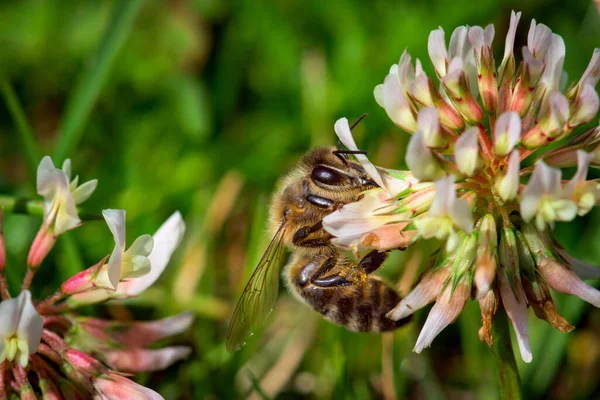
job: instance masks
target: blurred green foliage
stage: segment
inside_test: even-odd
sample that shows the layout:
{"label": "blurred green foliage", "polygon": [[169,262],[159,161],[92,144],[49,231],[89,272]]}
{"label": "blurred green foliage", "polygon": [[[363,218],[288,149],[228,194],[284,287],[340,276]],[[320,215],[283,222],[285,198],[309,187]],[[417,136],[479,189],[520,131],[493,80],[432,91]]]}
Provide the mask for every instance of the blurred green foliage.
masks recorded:
{"label": "blurred green foliage", "polygon": [[[427,36],[440,24],[449,36],[455,26],[496,24],[496,59],[500,59],[511,9],[523,11],[515,48],[524,44],[530,18],[546,24],[564,38],[567,50],[565,69],[575,80],[585,68],[594,48],[600,44],[600,17],[590,1],[535,0],[530,2],[468,1],[323,1],[181,0],[140,2],[140,8],[125,1],[5,1],[0,2],[0,79],[13,87],[41,153],[53,155],[73,123],[81,130],[68,155],[81,179],[99,178],[100,186],[87,204],[91,209],[126,208],[129,239],[154,230],[175,209],[181,210],[188,222],[188,235],[165,277],[127,310],[142,318],[159,317],[189,308],[199,315],[193,330],[179,340],[194,347],[193,358],[166,371],[141,378],[141,382],[161,392],[167,399],[234,398],[258,388],[253,397],[275,393],[282,398],[496,398],[497,390],[489,349],[478,340],[479,315],[475,303],[469,305],[459,320],[436,339],[433,348],[418,356],[410,352],[426,312],[418,313],[412,325],[388,336],[354,334],[327,323],[284,294],[265,331],[254,336],[243,350],[231,356],[224,350],[224,334],[233,303],[268,241],[264,234],[268,197],[277,179],[286,173],[306,150],[316,145],[334,143],[333,122],[342,115],[353,119],[365,112],[370,114],[357,131],[357,140],[382,166],[402,168],[407,136],[397,129],[373,100],[372,91],[405,48],[432,73],[427,54]],[[578,300],[557,296],[560,311],[579,329],[567,335],[552,330],[549,325],[531,318],[534,363],[522,366],[524,391],[529,398],[588,399],[599,396],[600,314]],[[66,277],[110,252],[112,239],[103,222],[90,222],[62,239],[45,265],[38,289],[49,293]],[[5,101],[0,104],[0,194],[34,196],[34,176],[20,132]],[[600,263],[600,213],[594,212],[578,223],[558,227],[558,233],[568,250],[591,262]],[[12,282],[23,276],[27,249],[40,221],[28,216],[7,216],[5,228]],[[407,261],[414,260],[419,249],[395,254],[383,274],[396,280]],[[92,311],[123,316],[122,305]]]}

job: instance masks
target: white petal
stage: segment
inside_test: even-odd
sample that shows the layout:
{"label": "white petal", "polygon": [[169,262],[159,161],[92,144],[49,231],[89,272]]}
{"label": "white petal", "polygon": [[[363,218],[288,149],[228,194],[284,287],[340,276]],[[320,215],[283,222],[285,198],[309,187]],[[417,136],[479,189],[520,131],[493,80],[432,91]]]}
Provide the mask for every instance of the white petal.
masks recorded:
{"label": "white petal", "polygon": [[449,210],[449,214],[451,218],[454,225],[458,227],[463,231],[467,233],[471,233],[474,223],[472,209],[468,202],[462,199],[457,199],[454,203],[453,207]]}
{"label": "white petal", "polygon": [[462,58],[466,57],[466,54],[470,48],[469,43],[467,40],[468,28],[465,26],[458,26],[453,32],[451,36],[449,45],[448,54],[448,58],[451,59],[455,57],[459,57]]}
{"label": "white petal", "polygon": [[37,172],[37,193],[42,196],[47,200],[51,199],[54,195],[56,186],[59,184],[58,179],[53,162],[49,156],[42,157],[42,159],[38,167]]}
{"label": "white petal", "polygon": [[460,171],[467,176],[472,176],[477,168],[478,166],[478,153],[479,155],[478,138],[479,128],[475,127],[471,127],[466,130],[458,139],[455,143],[455,148],[454,150],[456,163]]}
{"label": "white petal", "polygon": [[154,243],[152,236],[146,234],[137,238],[132,244],[126,253],[144,256],[148,256],[151,253]]}
{"label": "white petal", "polygon": [[595,89],[590,84],[585,84],[581,90],[581,91],[576,102],[576,107],[570,120],[572,125],[579,125],[591,121],[596,115],[600,107],[600,99]]}
{"label": "white petal", "polygon": [[556,261],[544,256],[540,256],[540,261],[538,264],[538,270],[549,286],[558,292],[576,296],[596,307],[600,307],[600,292],[596,289],[584,282],[571,270]]}
{"label": "white petal", "polygon": [[444,34],[443,30],[440,26],[437,30],[433,30],[430,34],[428,40],[428,52],[431,60],[436,71],[440,76],[444,76],[446,73],[446,65],[447,55]]}
{"label": "white petal", "polygon": [[453,207],[456,200],[456,192],[454,184],[455,182],[455,176],[450,175],[435,182],[435,196],[432,204],[429,210],[429,216],[432,217],[442,216],[448,213],[451,208]]}
{"label": "white petal", "polygon": [[411,56],[405,49],[399,61],[397,74],[401,85],[407,85],[415,79],[415,69],[411,61]]}
{"label": "white petal", "polygon": [[484,33],[484,41],[486,46],[491,47],[492,45],[495,34],[495,28],[493,24],[490,24],[486,26]]}
{"label": "white petal", "polygon": [[72,170],[71,161],[70,159],[65,159],[62,166],[62,170],[66,175],[69,181],[70,182],[72,174]]}
{"label": "white petal", "polygon": [[151,263],[151,271],[142,277],[130,281],[120,286],[119,291],[125,293],[130,296],[135,296],[142,292],[152,285],[160,276],[166,267],[173,253],[178,246],[185,232],[185,224],[180,213],[176,212],[168,218],[153,236],[154,246],[148,258]]}
{"label": "white petal", "polygon": [[573,195],[576,188],[578,184],[585,182],[588,170],[589,163],[593,158],[593,154],[584,152],[583,150],[577,150],[577,170],[575,174],[566,186],[565,189],[565,193],[567,197],[571,197]]}
{"label": "white petal", "polygon": [[77,205],[82,203],[88,199],[96,189],[98,183],[97,179],[93,179],[77,187],[72,193],[74,200]]}
{"label": "white petal", "polygon": [[542,24],[536,24],[535,20],[532,20],[528,36],[528,47],[534,57],[539,60],[543,60],[545,58],[552,41],[552,32],[546,25]]}
{"label": "white petal", "polygon": [[495,124],[494,137],[494,153],[500,156],[504,156],[510,153],[521,137],[521,120],[518,113],[514,112],[505,112],[498,118]]}
{"label": "white petal", "polygon": [[[508,161],[506,170],[504,175],[499,177],[496,182],[495,187],[503,201],[513,200],[517,196],[519,187],[520,158],[518,149],[510,154]],[[536,206],[538,199],[537,198],[530,198],[528,205],[530,207],[538,207]],[[527,210],[526,214],[530,213],[532,211]]]}
{"label": "white petal", "polygon": [[116,289],[121,278],[122,259],[125,249],[126,238],[125,223],[126,214],[125,210],[108,209],[102,211],[102,213],[108,226],[112,233],[115,241],[115,246],[108,262],[108,277],[113,289]]}
{"label": "white petal", "polygon": [[[351,133],[347,118],[339,118],[334,125],[334,130],[340,141],[350,150],[356,151],[359,150],[355,143],[355,142]],[[377,169],[368,159],[364,154],[357,154],[356,157],[366,171],[380,187],[385,188],[384,183]]]}
{"label": "white petal", "polygon": [[373,95],[377,103],[380,107],[385,108],[385,105],[383,95],[383,84],[378,84],[374,89]]}
{"label": "white petal", "polygon": [[0,342],[3,342],[3,339],[13,336],[16,332],[18,327],[20,316],[19,298],[12,298],[0,302]]}
{"label": "white petal", "polygon": [[126,214],[125,210],[119,209],[107,209],[102,211],[103,216],[110,230],[113,235],[115,242],[120,249],[125,250],[126,234],[126,229],[125,224]]}
{"label": "white petal", "polygon": [[522,358],[524,362],[529,363],[532,359],[528,330],[527,304],[525,296],[519,284],[514,285],[517,296],[515,296],[504,271],[500,271],[498,278],[501,296],[506,312],[512,323],[516,336]]}
{"label": "white petal", "polygon": [[433,180],[444,175],[443,171],[431,151],[427,146],[424,140],[423,134],[420,132],[416,132],[411,138],[408,145],[405,159],[408,166],[416,178],[423,180]]}
{"label": "white petal", "polygon": [[438,147],[442,144],[440,136],[440,127],[437,108],[429,107],[424,107],[419,112],[417,118],[417,123],[418,129],[423,135],[424,141],[428,147]]}
{"label": "white petal", "polygon": [[[544,194],[550,194],[551,188],[555,188],[556,174],[555,169],[548,166],[543,162],[539,161],[536,165],[529,182],[523,190],[521,194],[521,200],[520,209],[522,218],[527,222],[530,221],[537,212],[540,206],[541,201]],[[560,185],[560,175],[557,183]]]}
{"label": "white petal", "polygon": [[482,27],[478,26],[472,26],[474,27],[469,28],[468,36],[471,43],[475,50],[480,54],[481,50],[484,45],[484,31]]}
{"label": "white petal", "polygon": [[510,26],[506,37],[505,44],[504,59],[508,58],[513,52],[514,43],[517,27],[521,16],[521,12],[516,13],[512,10],[511,13]]}
{"label": "white petal", "polygon": [[417,340],[414,351],[419,354],[423,349],[429,347],[437,335],[450,324],[456,320],[462,311],[466,302],[469,297],[469,286],[465,283],[461,283],[455,288],[454,293],[451,293],[452,285],[448,284],[443,293],[439,297],[429,314]]}
{"label": "white petal", "polygon": [[595,87],[597,83],[600,76],[600,48],[595,48],[592,57],[578,84],[580,87],[586,84],[588,84],[593,87]]}
{"label": "white petal", "polygon": [[103,352],[103,356],[106,361],[107,365],[116,370],[136,373],[158,371],[165,369],[177,362],[186,358],[191,354],[191,348],[186,346],[171,346],[159,349],[147,349],[139,348],[131,350],[110,350]]}
{"label": "white petal", "polygon": [[564,42],[561,36],[552,33],[551,40],[551,44],[549,48],[545,62],[547,63],[542,75],[542,83],[546,86],[548,91],[559,90],[559,86],[566,50]]}
{"label": "white petal", "polygon": [[31,295],[29,291],[26,290],[21,292],[18,298],[20,311],[20,317],[17,329],[17,336],[21,339],[25,339],[28,346],[29,355],[30,355],[36,352],[40,344],[43,327],[43,319],[37,312],[31,301]]}
{"label": "white petal", "polygon": [[410,106],[405,98],[403,89],[400,85],[397,75],[388,74],[384,80],[383,89],[383,97],[384,107],[388,116],[395,124],[403,129],[413,132],[416,127],[416,122]]}
{"label": "white petal", "polygon": [[433,301],[439,295],[444,283],[449,275],[450,269],[448,268],[441,268],[436,271],[426,274],[407,296],[403,298],[399,304],[386,315],[390,319],[397,321],[411,315],[417,310],[422,308]]}
{"label": "white petal", "polygon": [[[81,224],[72,194],[67,190],[63,192],[64,198],[62,201],[62,207],[59,208],[54,225],[54,235],[58,236],[65,232],[74,228]],[[63,177],[66,183],[66,174]]]}

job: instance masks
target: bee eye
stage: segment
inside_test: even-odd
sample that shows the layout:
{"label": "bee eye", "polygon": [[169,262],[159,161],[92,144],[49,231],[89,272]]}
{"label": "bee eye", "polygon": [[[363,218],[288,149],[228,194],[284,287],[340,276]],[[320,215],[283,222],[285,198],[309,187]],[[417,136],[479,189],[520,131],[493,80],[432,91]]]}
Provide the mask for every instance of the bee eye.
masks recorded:
{"label": "bee eye", "polygon": [[345,177],[337,171],[333,169],[323,166],[316,166],[312,171],[311,175],[313,179],[321,183],[329,185],[342,185],[345,181]]}

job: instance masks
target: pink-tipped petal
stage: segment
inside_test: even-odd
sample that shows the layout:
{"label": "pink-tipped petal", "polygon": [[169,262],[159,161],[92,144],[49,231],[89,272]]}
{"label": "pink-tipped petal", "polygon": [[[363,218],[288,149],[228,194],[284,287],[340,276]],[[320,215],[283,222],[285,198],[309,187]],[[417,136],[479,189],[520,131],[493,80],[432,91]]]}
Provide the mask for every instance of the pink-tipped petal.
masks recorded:
{"label": "pink-tipped petal", "polygon": [[441,268],[435,271],[426,273],[421,280],[409,294],[401,300],[399,304],[386,315],[390,319],[397,321],[413,314],[415,311],[424,307],[433,301],[439,295],[444,283],[448,277],[450,272],[450,268]]}
{"label": "pink-tipped petal", "polygon": [[464,282],[457,285],[452,294],[452,285],[447,285],[443,292],[438,298],[435,304],[431,310],[417,340],[417,342],[413,351],[419,354],[425,348],[429,347],[437,335],[450,324],[457,319],[470,295],[469,285]]}
{"label": "pink-tipped petal", "polygon": [[95,379],[94,379],[93,383],[97,398],[104,400],[164,400],[162,396],[152,390],[138,384],[114,372],[110,372]]}
{"label": "pink-tipped petal", "polygon": [[502,156],[508,155],[513,150],[515,146],[521,138],[521,120],[519,116],[516,112],[505,112],[498,118],[495,124],[494,137],[494,151],[497,155]]}
{"label": "pink-tipped petal", "polygon": [[191,353],[191,348],[186,346],[172,346],[159,349],[148,349],[136,348],[124,350],[110,350],[103,352],[103,356],[108,366],[119,371],[135,373],[159,371],[169,367],[175,363],[188,357]]}
{"label": "pink-tipped petal", "polygon": [[446,49],[444,33],[443,29],[440,26],[438,29],[431,31],[428,41],[428,52],[433,65],[436,71],[440,76],[444,76],[446,72],[447,53]]}
{"label": "pink-tipped petal", "polygon": [[540,260],[538,264],[538,269],[549,286],[556,291],[567,294],[576,296],[588,302],[596,307],[600,307],[600,292],[591,286],[582,281],[571,269],[548,257],[540,255]]}
{"label": "pink-tipped petal", "polygon": [[506,37],[505,44],[504,59],[510,57],[513,53],[514,42],[516,34],[517,27],[521,16],[521,12],[516,13],[513,11],[511,11],[511,16],[509,29]]}
{"label": "pink-tipped petal", "polygon": [[532,356],[528,331],[528,327],[527,304],[525,295],[522,290],[520,284],[516,283],[514,288],[516,295],[511,287],[504,271],[498,274],[500,293],[506,312],[512,323],[517,339],[522,359],[527,363],[531,362]]}

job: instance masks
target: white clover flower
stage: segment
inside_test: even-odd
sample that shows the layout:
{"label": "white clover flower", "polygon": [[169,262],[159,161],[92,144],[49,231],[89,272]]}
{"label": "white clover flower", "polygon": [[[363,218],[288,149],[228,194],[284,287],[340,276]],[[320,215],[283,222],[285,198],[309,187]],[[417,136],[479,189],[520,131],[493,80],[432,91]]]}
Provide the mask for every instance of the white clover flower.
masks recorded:
{"label": "white clover flower", "polygon": [[416,227],[424,238],[428,238],[447,239],[447,249],[450,250],[456,248],[458,237],[458,232],[462,231],[466,233],[471,233],[473,226],[473,216],[471,211],[471,207],[464,199],[457,199],[454,184],[455,179],[452,175],[435,182],[435,197],[427,214],[422,218],[415,221]]}
{"label": "white clover flower", "polygon": [[[71,295],[68,300],[71,305],[76,306],[101,302],[110,299],[124,299],[137,296],[155,283],[165,269],[173,253],[179,245],[185,232],[185,224],[180,213],[176,212],[166,220],[152,237],[144,235],[142,241],[147,246],[151,241],[153,245],[150,252],[144,257],[148,249],[143,246],[137,247],[143,254],[137,254],[133,258],[131,253],[126,256],[122,253],[123,247],[117,241],[113,253],[117,252],[117,261],[120,256],[122,261],[128,258],[119,273],[120,280],[115,290],[111,285],[109,266],[102,263],[99,268],[93,267],[79,274],[63,284],[61,292]],[[110,210],[108,214],[119,235],[124,237],[124,228],[119,226],[124,224],[124,217],[119,210]],[[115,263],[112,268],[119,269],[119,264]],[[132,245],[126,253],[135,247]]]}
{"label": "white clover flower", "polygon": [[37,174],[37,193],[44,197],[44,218],[47,225],[52,227],[54,236],[57,236],[80,225],[81,221],[77,212],[76,206],[82,203],[89,198],[94,191],[97,185],[97,180],[92,180],[78,186],[79,177],[77,176],[71,181],[71,163],[69,159],[65,160],[62,169],[55,168],[50,156],[45,156],[39,164]]}
{"label": "white clover flower", "polygon": [[15,360],[23,367],[27,366],[30,355],[36,352],[40,344],[42,332],[43,320],[36,310],[31,301],[31,293],[28,291],[22,291],[18,297],[6,300],[0,302],[0,363],[6,360],[11,361]]}
{"label": "white clover flower", "polygon": [[[550,233],[555,221],[568,222],[587,213],[600,202],[600,183],[587,179],[588,166],[600,166],[600,125],[583,132],[577,129],[597,117],[600,100],[595,88],[600,78],[600,49],[596,49],[581,79],[566,92],[564,65],[566,51],[563,39],[544,24],[531,22],[520,65],[516,65],[514,50],[516,33],[521,14],[512,12],[501,64],[496,66],[493,54],[494,27],[459,27],[454,30],[447,48],[442,28],[431,31],[428,42],[428,52],[439,83],[425,74],[419,59],[413,66],[409,52],[404,51],[399,63],[393,65],[383,83],[375,89],[375,98],[396,125],[411,134],[405,158],[409,171],[395,171],[391,177],[413,177],[400,191],[390,191],[387,183],[379,183],[386,190],[366,192],[360,201],[346,206],[325,218],[323,225],[334,237],[331,243],[350,249],[373,248],[384,250],[403,248],[423,238],[438,238],[443,246],[436,254],[420,282],[387,316],[395,320],[404,318],[431,302],[436,301],[415,346],[416,353],[429,346],[438,333],[457,318],[472,292],[478,299],[484,322],[479,337],[491,346],[493,341],[491,326],[495,312],[505,312],[513,324],[523,361],[532,361],[527,322],[528,306],[557,329],[567,332],[574,328],[558,314],[549,289],[578,296],[596,306],[600,306],[600,292],[583,282],[581,278],[600,277],[600,270],[568,256]],[[383,169],[372,164],[362,154],[359,160],[376,181]],[[578,170],[571,180],[562,182],[560,168],[574,167]],[[335,129],[342,141],[356,148],[348,130]]]}
{"label": "white clover flower", "polygon": [[149,235],[143,235],[137,238],[126,251],[126,247],[125,210],[108,209],[103,211],[102,213],[115,241],[115,246],[111,255],[108,261],[106,272],[107,272],[108,281],[105,287],[116,290],[120,281],[131,278],[135,278],[143,276],[149,273],[151,269],[151,264],[148,257],[152,250],[154,245],[153,238]]}

